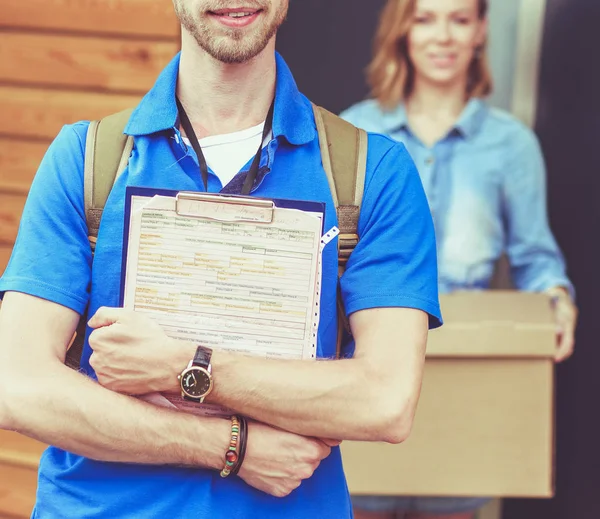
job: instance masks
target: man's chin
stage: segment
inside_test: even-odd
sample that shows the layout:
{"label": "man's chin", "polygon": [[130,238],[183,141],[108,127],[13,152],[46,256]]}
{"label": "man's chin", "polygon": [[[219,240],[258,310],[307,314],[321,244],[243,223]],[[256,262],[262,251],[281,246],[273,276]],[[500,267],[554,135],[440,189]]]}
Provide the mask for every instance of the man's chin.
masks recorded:
{"label": "man's chin", "polygon": [[248,39],[243,37],[239,40],[230,37],[216,42],[213,40],[211,45],[201,45],[204,49],[209,54],[215,59],[225,64],[241,64],[249,61],[256,57],[266,48],[268,41],[248,41]]}

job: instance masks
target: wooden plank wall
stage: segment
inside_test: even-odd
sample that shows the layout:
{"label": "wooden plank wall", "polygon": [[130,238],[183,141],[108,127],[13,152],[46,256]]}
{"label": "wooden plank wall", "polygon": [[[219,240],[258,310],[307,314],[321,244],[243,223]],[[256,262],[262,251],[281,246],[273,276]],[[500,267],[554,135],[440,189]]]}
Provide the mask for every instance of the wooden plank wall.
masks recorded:
{"label": "wooden plank wall", "polygon": [[[2,0],[0,19],[0,274],[4,271],[15,239],[22,210],[30,184],[47,147],[63,125],[77,120],[98,118],[134,105],[152,85],[157,75],[179,49],[179,26],[175,17],[171,0]],[[0,430],[0,519],[29,517],[34,500],[37,462],[44,445],[11,432]]]}
{"label": "wooden plank wall", "polygon": [[179,26],[175,17],[171,0],[76,0],[2,0],[0,23],[0,273],[4,271],[18,228],[18,223],[29,186],[45,150],[62,125],[82,119],[98,118],[136,104],[141,96],[151,87],[157,75],[179,49]]}

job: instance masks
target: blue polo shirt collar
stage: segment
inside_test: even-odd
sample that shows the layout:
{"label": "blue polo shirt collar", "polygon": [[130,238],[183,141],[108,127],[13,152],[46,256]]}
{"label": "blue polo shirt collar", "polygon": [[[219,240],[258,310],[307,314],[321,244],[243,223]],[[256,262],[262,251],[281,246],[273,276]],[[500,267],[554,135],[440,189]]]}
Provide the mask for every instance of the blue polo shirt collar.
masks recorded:
{"label": "blue polo shirt collar", "polygon": [[[301,145],[312,141],[316,136],[316,130],[311,105],[299,91],[289,68],[282,57],[277,52],[276,57],[277,72],[275,104],[273,124],[273,133],[275,138],[282,137],[292,144]],[[178,116],[175,97],[180,58],[178,53],[159,76],[154,86],[143,98],[134,111],[125,129],[126,134],[135,136],[148,135],[171,129],[177,124]]]}
{"label": "blue polo shirt collar", "polygon": [[153,87],[142,99],[133,112],[124,131],[125,134],[136,136],[148,135],[173,128],[177,121],[178,116],[175,98],[180,58],[179,52],[161,73],[157,79]]}

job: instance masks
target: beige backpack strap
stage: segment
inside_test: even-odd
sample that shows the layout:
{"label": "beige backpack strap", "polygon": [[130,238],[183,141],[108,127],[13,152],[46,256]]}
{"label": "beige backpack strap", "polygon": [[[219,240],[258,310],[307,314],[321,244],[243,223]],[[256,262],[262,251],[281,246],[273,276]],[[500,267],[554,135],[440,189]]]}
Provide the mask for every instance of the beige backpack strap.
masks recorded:
{"label": "beige backpack strap", "polygon": [[[106,201],[114,183],[127,166],[134,142],[132,136],[128,136],[123,133],[132,112],[131,109],[104,118],[99,121],[91,121],[88,130],[84,159],[84,198],[85,212],[88,229],[88,238],[94,254],[102,214]],[[65,362],[69,367],[79,370],[82,353],[87,319],[85,314],[80,320],[71,345],[68,350]]]}
{"label": "beige backpack strap", "polygon": [[[358,242],[358,222],[364,189],[367,158],[367,133],[363,130],[359,129],[323,108],[313,105],[315,120],[318,132],[323,166],[327,176],[336,209],[340,234],[338,238],[338,268],[340,278],[343,273],[348,259]],[[338,322],[337,355],[339,357],[344,330],[350,331],[338,284]]]}
{"label": "beige backpack strap", "polygon": [[127,166],[134,142],[133,137],[123,133],[133,110],[130,109],[108,116],[98,121],[92,121],[89,126],[86,143],[84,170],[84,188],[85,210],[90,243],[94,252],[104,206],[114,183]]}

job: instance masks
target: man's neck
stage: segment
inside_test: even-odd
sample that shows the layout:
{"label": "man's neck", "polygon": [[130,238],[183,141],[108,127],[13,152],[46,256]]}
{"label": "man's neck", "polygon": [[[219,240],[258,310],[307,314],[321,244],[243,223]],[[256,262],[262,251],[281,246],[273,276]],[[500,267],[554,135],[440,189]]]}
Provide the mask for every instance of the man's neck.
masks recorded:
{"label": "man's neck", "polygon": [[276,78],[275,43],[274,38],[261,53],[248,62],[240,64],[226,64],[218,61],[201,49],[193,38],[183,31],[183,37],[177,89],[177,94],[188,115],[198,138],[235,132],[258,125],[265,120],[274,97]]}

